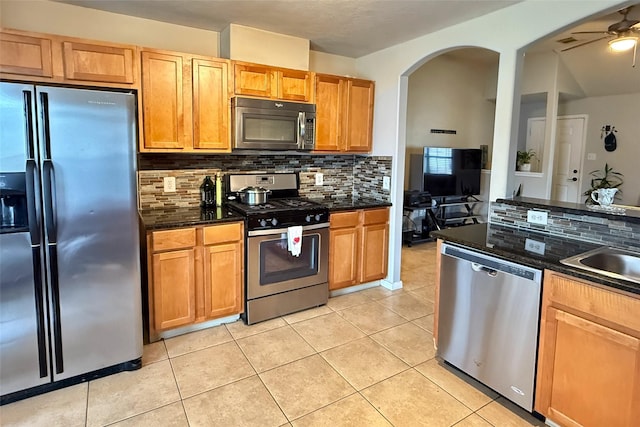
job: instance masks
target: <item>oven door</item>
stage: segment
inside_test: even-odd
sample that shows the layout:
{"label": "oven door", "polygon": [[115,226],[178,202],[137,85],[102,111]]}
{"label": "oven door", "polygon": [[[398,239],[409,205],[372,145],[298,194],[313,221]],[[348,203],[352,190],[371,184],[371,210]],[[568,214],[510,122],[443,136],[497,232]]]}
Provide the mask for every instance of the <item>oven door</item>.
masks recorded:
{"label": "oven door", "polygon": [[328,254],[329,234],[328,223],[303,227],[301,252],[298,256],[294,256],[288,251],[287,240],[287,229],[250,231],[247,241],[247,299],[249,300],[328,282]]}

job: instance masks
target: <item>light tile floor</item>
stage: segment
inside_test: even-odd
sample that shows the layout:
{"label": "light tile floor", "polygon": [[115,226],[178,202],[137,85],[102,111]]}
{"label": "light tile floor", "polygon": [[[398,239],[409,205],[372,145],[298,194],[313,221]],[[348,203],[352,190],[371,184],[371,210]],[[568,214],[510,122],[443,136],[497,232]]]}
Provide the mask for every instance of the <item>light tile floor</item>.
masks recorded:
{"label": "light tile floor", "polygon": [[380,287],[332,298],[326,306],[249,326],[237,322],[150,344],[144,347],[143,366],[139,371],[121,373],[0,407],[0,426],[261,426],[501,426],[542,426],[541,422],[472,379],[445,365],[436,358],[432,340],[434,287],[435,244],[428,243],[403,249],[402,270],[403,289],[392,292]]}

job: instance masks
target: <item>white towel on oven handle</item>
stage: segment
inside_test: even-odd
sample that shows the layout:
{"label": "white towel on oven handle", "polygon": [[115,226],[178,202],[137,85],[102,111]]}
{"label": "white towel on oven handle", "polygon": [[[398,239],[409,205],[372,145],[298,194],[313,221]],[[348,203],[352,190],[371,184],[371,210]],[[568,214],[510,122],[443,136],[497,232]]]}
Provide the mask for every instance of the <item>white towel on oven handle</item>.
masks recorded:
{"label": "white towel on oven handle", "polygon": [[299,256],[301,251],[302,241],[302,226],[292,226],[287,228],[287,233],[288,249],[293,256]]}

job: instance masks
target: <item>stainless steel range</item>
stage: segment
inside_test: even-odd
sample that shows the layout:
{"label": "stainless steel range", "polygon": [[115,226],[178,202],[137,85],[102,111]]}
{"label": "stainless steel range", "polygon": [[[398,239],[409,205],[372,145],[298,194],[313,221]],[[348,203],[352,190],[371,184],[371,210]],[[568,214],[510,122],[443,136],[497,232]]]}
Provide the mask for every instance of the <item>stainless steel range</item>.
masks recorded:
{"label": "stainless steel range", "polygon": [[[297,173],[280,173],[276,174],[232,174],[225,176],[227,205],[246,216],[246,299],[244,318],[247,324],[251,324],[327,303],[328,297],[328,282],[329,211],[325,206],[299,196],[299,178]],[[266,203],[253,205],[241,202],[238,196],[247,187],[264,189],[269,191]],[[291,246],[290,240],[295,240],[300,254]],[[301,240],[290,239],[294,235]]]}

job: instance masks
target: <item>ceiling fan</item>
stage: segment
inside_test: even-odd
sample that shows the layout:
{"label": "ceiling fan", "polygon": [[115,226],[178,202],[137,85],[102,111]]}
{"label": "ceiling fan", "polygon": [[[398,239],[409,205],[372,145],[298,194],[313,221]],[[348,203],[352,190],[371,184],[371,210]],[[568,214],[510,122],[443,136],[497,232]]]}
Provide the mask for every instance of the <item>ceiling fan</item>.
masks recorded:
{"label": "ceiling fan", "polygon": [[[628,19],[627,16],[634,6],[627,7],[618,11],[623,17],[622,20],[609,25],[606,31],[583,31],[573,32],[570,34],[604,34],[604,36],[560,50],[563,52],[593,43],[608,38],[615,37],[609,41],[609,48],[614,51],[625,51],[633,48],[637,46],[640,35],[640,20]],[[634,65],[635,63],[635,53],[634,55]]]}

